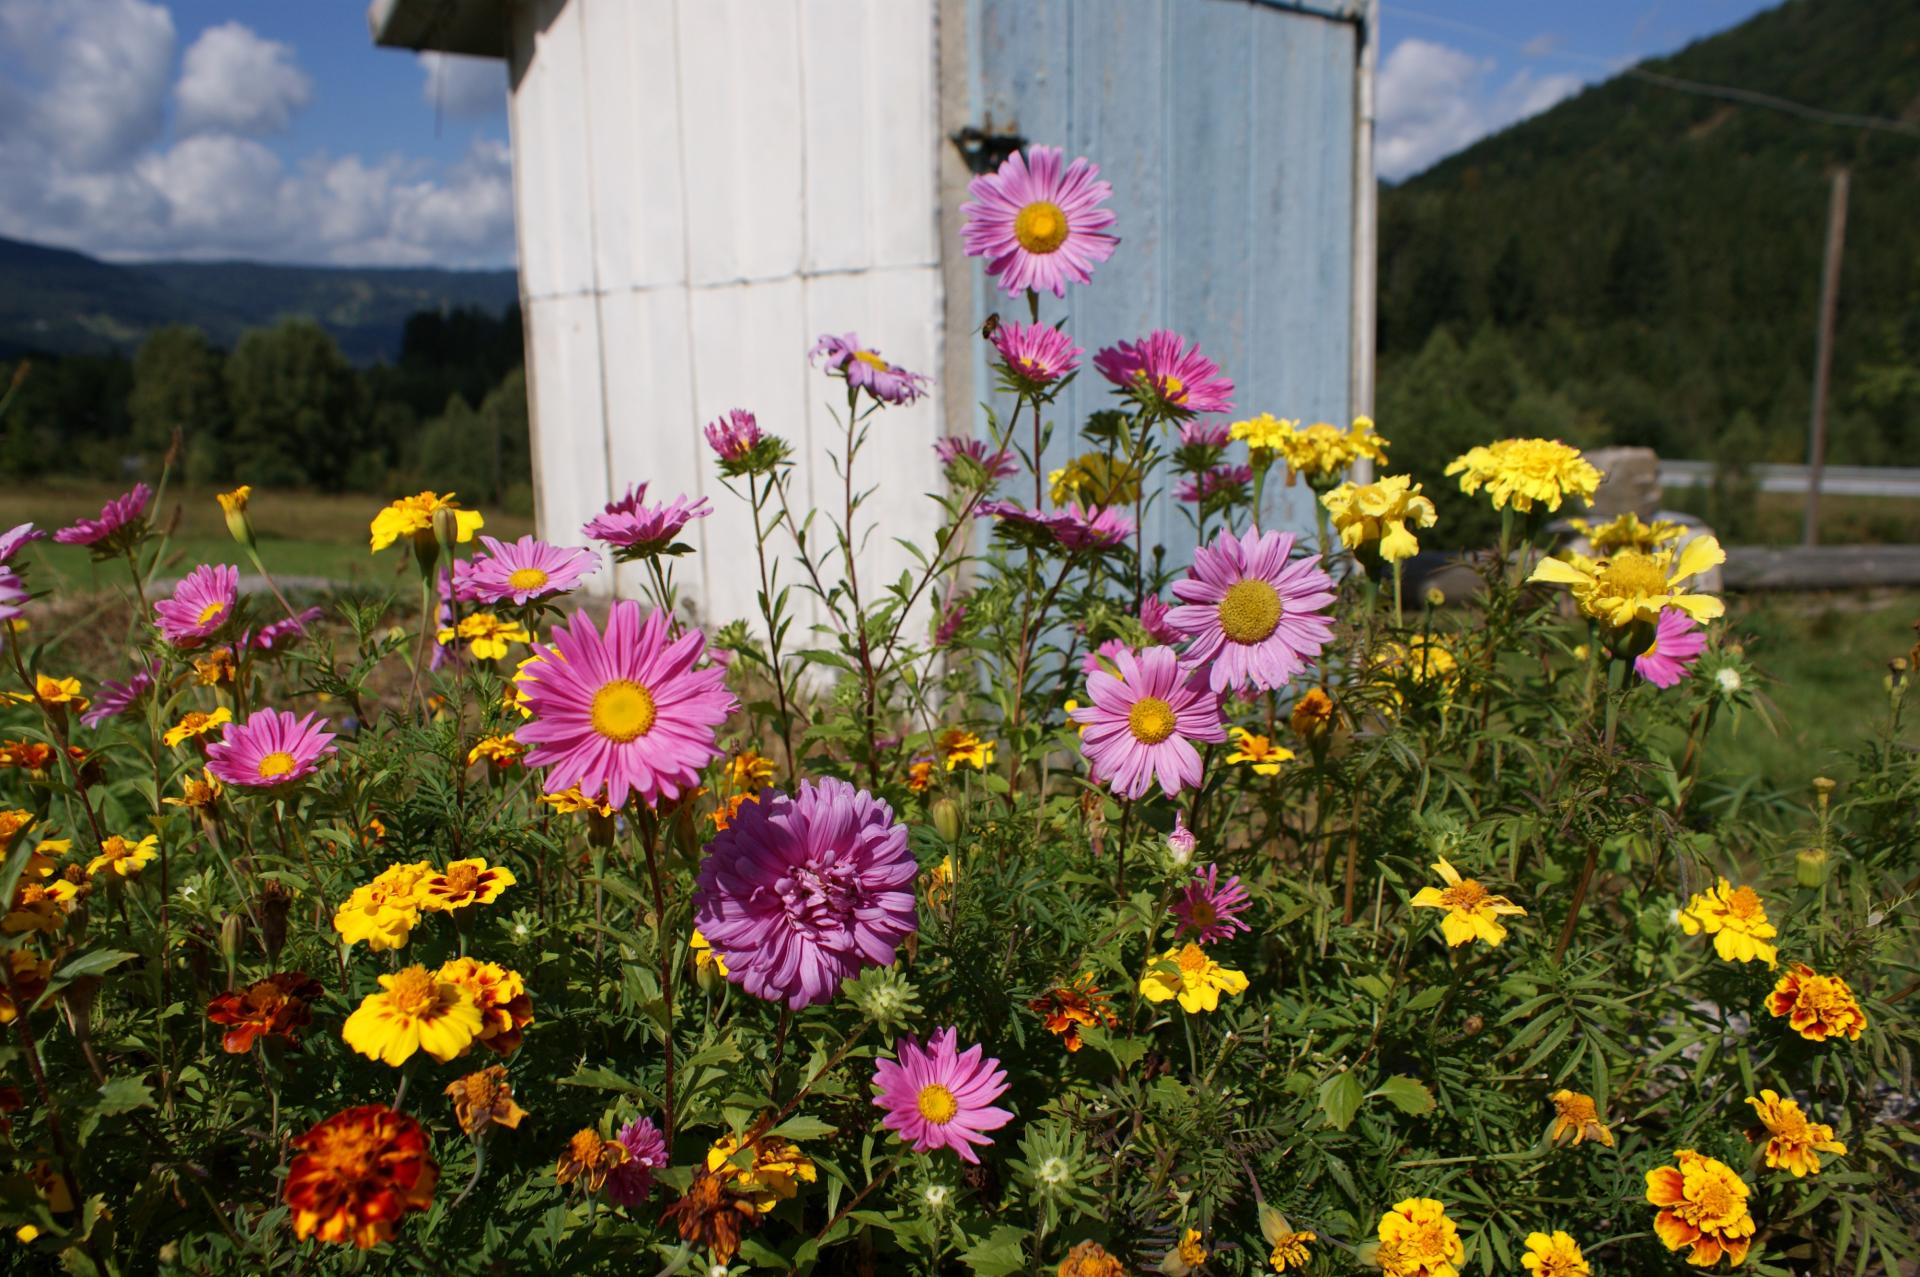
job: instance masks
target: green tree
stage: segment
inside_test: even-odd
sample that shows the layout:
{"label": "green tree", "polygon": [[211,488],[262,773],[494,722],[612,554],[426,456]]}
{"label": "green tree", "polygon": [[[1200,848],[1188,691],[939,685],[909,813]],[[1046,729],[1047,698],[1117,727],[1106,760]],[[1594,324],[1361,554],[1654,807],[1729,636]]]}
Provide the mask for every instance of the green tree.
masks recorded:
{"label": "green tree", "polygon": [[233,419],[230,456],[233,476],[258,484],[308,484],[324,490],[343,490],[370,443],[362,385],[331,336],[310,319],[287,319],[272,328],[245,333],[226,362],[226,380]]}
{"label": "green tree", "polygon": [[224,357],[198,328],[175,324],[154,331],[141,346],[133,362],[133,385],[127,401],[134,443],[144,451],[157,454],[167,449],[174,429],[185,432],[191,450],[216,453],[231,427],[224,373]]}

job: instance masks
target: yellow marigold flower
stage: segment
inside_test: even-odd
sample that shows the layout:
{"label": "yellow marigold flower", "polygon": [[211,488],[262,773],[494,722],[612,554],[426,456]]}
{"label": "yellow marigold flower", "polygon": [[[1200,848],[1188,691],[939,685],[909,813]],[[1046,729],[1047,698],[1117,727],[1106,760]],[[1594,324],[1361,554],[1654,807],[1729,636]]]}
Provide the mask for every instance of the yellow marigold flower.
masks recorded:
{"label": "yellow marigold flower", "polygon": [[755,793],[741,792],[729,796],[721,806],[709,813],[709,818],[717,831],[723,831],[729,828],[737,816],[740,810],[746,803],[759,801],[759,795]]}
{"label": "yellow marigold flower", "polygon": [[203,810],[217,804],[225,791],[221,781],[208,770],[204,769],[198,778],[190,773],[181,778],[182,797],[164,797],[163,804]]}
{"label": "yellow marigold flower", "polygon": [[1727,878],[1720,877],[1715,887],[1693,896],[1679,914],[1680,925],[1687,935],[1706,934],[1714,937],[1715,950],[1723,960],[1731,962],[1765,961],[1770,968],[1776,966],[1777,954],[1775,946],[1769,943],[1778,933],[1769,921],[1761,897],[1749,886],[1732,887]]}
{"label": "yellow marigold flower", "polygon": [[1402,562],[1418,552],[1418,543],[1410,527],[1431,528],[1438,518],[1434,505],[1408,475],[1387,476],[1372,483],[1358,486],[1350,480],[1321,496],[1345,547],[1357,551],[1364,545],[1377,543],[1380,558],[1388,563]]}
{"label": "yellow marigold flower", "polygon": [[693,955],[697,972],[709,972],[723,978],[728,975],[728,968],[724,956],[713,949],[709,940],[697,928],[692,931],[689,943],[689,947]]}
{"label": "yellow marigold flower", "polygon": [[465,1052],[482,1030],[482,1015],[464,988],[418,964],[393,973],[378,976],[383,991],[368,995],[343,1024],[342,1037],[349,1046],[362,1055],[398,1067],[422,1049],[442,1064]]}
{"label": "yellow marigold flower", "polygon": [[427,861],[391,865],[367,884],[355,889],[335,914],[332,925],[348,944],[365,941],[373,952],[396,950],[405,946],[420,914],[419,885],[435,871]]}
{"label": "yellow marigold flower", "polygon": [[1788,1017],[1790,1026],[1806,1040],[1818,1042],[1841,1036],[1857,1041],[1867,1024],[1867,1017],[1842,977],[1820,975],[1804,964],[1794,963],[1779,980],[1765,1002],[1766,1009],[1775,1017]]}
{"label": "yellow marigold flower", "polygon": [[25,809],[15,808],[0,811],[0,851],[10,849],[14,841],[36,821],[35,814]]}
{"label": "yellow marigold flower", "polygon": [[459,640],[467,641],[470,654],[480,660],[500,659],[508,654],[510,643],[531,643],[534,637],[516,621],[504,620],[490,612],[476,612],[460,618],[457,627],[438,629],[437,641],[444,646]]}
{"label": "yellow marigold flower", "polygon": [[524,754],[525,749],[511,733],[483,736],[470,750],[467,758],[468,764],[472,765],[484,759],[490,763],[503,767],[513,765]]}
{"label": "yellow marigold flower", "polygon": [[5,952],[9,973],[7,980],[0,982],[0,1025],[11,1024],[35,1002],[45,990],[50,978],[53,964],[51,959],[40,959],[28,948],[15,948]]}
{"label": "yellow marigold flower", "polygon": [[540,800],[562,814],[577,814],[583,812],[609,818],[613,815],[613,807],[604,801],[604,793],[593,798],[589,798],[581,792],[577,785],[566,790],[542,795]]}
{"label": "yellow marigold flower", "polygon": [[1445,888],[1425,887],[1410,901],[1413,906],[1448,910],[1442,921],[1442,933],[1450,947],[1458,947],[1477,939],[1497,948],[1507,937],[1507,928],[1497,920],[1504,915],[1525,916],[1526,911],[1503,896],[1490,894],[1477,880],[1461,877],[1451,864],[1442,857],[1432,867],[1447,884]]}
{"label": "yellow marigold flower", "polygon": [[0,930],[10,935],[30,931],[52,933],[64,924],[77,894],[71,884],[61,881],[44,886],[39,883],[24,883],[17,886],[12,906],[0,921]]}
{"label": "yellow marigold flower", "polygon": [[1522,1266],[1534,1277],[1590,1277],[1590,1268],[1575,1240],[1564,1231],[1556,1231],[1550,1235],[1542,1232],[1531,1233],[1525,1240],[1526,1251],[1521,1258]]}
{"label": "yellow marigold flower", "polygon": [[232,647],[223,646],[212,649],[206,656],[193,659],[196,682],[200,685],[209,687],[233,683],[236,671],[236,662]]}
{"label": "yellow marigold flower", "polygon": [[1264,454],[1267,461],[1280,451],[1282,441],[1291,437],[1298,428],[1298,419],[1279,419],[1268,413],[1262,413],[1256,417],[1232,423],[1229,433],[1231,439],[1244,441],[1251,451]]}
{"label": "yellow marigold flower", "polygon": [[177,746],[188,739],[203,736],[217,728],[234,721],[231,709],[222,705],[211,712],[190,711],[177,723],[163,734],[163,740],[169,746]]}
{"label": "yellow marigold flower", "polygon": [[1221,992],[1237,996],[1248,988],[1249,980],[1242,972],[1225,967],[1211,959],[1198,944],[1188,943],[1170,949],[1160,957],[1139,984],[1139,990],[1150,1001],[1158,1003],[1177,998],[1182,1009],[1189,1013],[1212,1012],[1218,1008]]}
{"label": "yellow marigold flower", "polygon": [[775,774],[773,760],[749,748],[730,759],[726,768],[726,779],[730,788],[756,793],[772,784]]}
{"label": "yellow marigold flower", "polygon": [[1128,1271],[1121,1261],[1095,1241],[1086,1240],[1076,1244],[1056,1268],[1056,1277],[1129,1277]]}
{"label": "yellow marigold flower", "polygon": [[1763,1152],[1768,1168],[1790,1171],[1795,1178],[1820,1172],[1821,1162],[1817,1154],[1823,1152],[1844,1156],[1848,1151],[1844,1143],[1833,1138],[1834,1133],[1831,1125],[1811,1122],[1795,1099],[1781,1096],[1771,1089],[1763,1089],[1758,1098],[1748,1097],[1745,1102],[1753,1106],[1768,1139]]}
{"label": "yellow marigold flower", "polygon": [[942,911],[951,900],[955,878],[955,867],[950,853],[928,874],[926,892],[928,906]]}
{"label": "yellow marigold flower", "polygon": [[1248,764],[1256,774],[1270,776],[1279,773],[1282,763],[1295,757],[1292,751],[1273,744],[1268,737],[1255,734],[1243,728],[1235,726],[1230,729],[1235,736],[1235,749],[1227,756],[1226,762]]}
{"label": "yellow marigold flower", "polygon": [[1556,440],[1516,438],[1476,447],[1449,463],[1444,473],[1448,476],[1460,475],[1460,490],[1471,497],[1485,486],[1496,510],[1510,507],[1525,514],[1532,511],[1536,503],[1556,512],[1568,496],[1590,501],[1602,477],[1577,449]]}
{"label": "yellow marigold flower", "polygon": [[1331,730],[1334,722],[1335,708],[1332,698],[1323,690],[1317,687],[1310,687],[1296,699],[1289,717],[1289,724],[1297,736],[1309,741],[1316,741],[1326,736]]}
{"label": "yellow marigold flower", "polygon": [[1050,494],[1056,506],[1076,502],[1089,507],[1125,506],[1133,504],[1140,492],[1140,471],[1124,459],[1112,458],[1101,452],[1088,452],[1070,461],[1068,465],[1049,473]]}
{"label": "yellow marigold flower", "polygon": [[1746,1258],[1756,1226],[1748,1210],[1748,1187],[1728,1165],[1687,1148],[1675,1152],[1676,1165],[1659,1167],[1646,1173],[1646,1202],[1659,1208],[1653,1230],[1671,1252],[1690,1248],[1689,1265],[1710,1268],[1724,1256],[1732,1267],[1738,1267]]}
{"label": "yellow marigold flower", "polygon": [[[1449,645],[1437,635],[1414,633],[1408,635],[1405,642],[1387,642],[1379,650],[1378,681],[1387,684],[1409,684],[1417,688],[1437,688],[1443,696],[1449,696],[1460,679],[1459,661]],[[1404,705],[1404,699],[1396,688],[1392,693],[1396,706]]]}
{"label": "yellow marigold flower", "polygon": [[1189,1228],[1184,1233],[1176,1249],[1176,1253],[1181,1261],[1189,1266],[1196,1267],[1206,1262],[1209,1253],[1204,1244],[1202,1235],[1198,1230]]}
{"label": "yellow marigold flower", "polygon": [[1556,1112],[1548,1132],[1548,1137],[1555,1146],[1570,1143],[1576,1145],[1588,1139],[1613,1147],[1614,1139],[1609,1127],[1600,1119],[1594,1099],[1588,1095],[1563,1088],[1551,1094],[1549,1098]]}
{"label": "yellow marigold flower", "polygon": [[532,1003],[520,974],[499,964],[463,956],[448,960],[436,973],[437,979],[457,986],[479,1012],[481,1026],[475,1038],[499,1055],[508,1055],[520,1045],[525,1026],[533,1021]]}
{"label": "yellow marigold flower", "polygon": [[1455,1223],[1446,1215],[1444,1205],[1435,1199],[1409,1198],[1398,1202],[1378,1222],[1379,1260],[1387,1277],[1458,1277],[1458,1265],[1464,1262],[1465,1254]]}
{"label": "yellow marigold flower", "polygon": [[706,1169],[726,1182],[732,1191],[749,1202],[762,1214],[770,1212],[779,1201],[795,1198],[801,1181],[812,1183],[817,1181],[818,1173],[815,1164],[792,1143],[763,1133],[746,1152],[737,1138],[730,1135],[722,1138],[711,1147],[706,1158]]}
{"label": "yellow marigold flower", "polygon": [[1303,1268],[1310,1262],[1311,1254],[1308,1244],[1317,1241],[1317,1235],[1311,1231],[1302,1230],[1285,1232],[1272,1242],[1268,1262],[1273,1271],[1278,1274]]}
{"label": "yellow marigold flower", "polygon": [[1373,423],[1368,417],[1356,417],[1347,431],[1326,422],[1318,422],[1278,438],[1278,449],[1286,461],[1290,477],[1301,475],[1317,486],[1329,482],[1363,457],[1383,464],[1386,459],[1386,441],[1372,433]]}
{"label": "yellow marigold flower", "polygon": [[1629,511],[1598,525],[1582,519],[1569,519],[1570,526],[1586,538],[1595,556],[1606,556],[1625,550],[1650,553],[1661,548],[1666,542],[1678,539],[1687,530],[1683,524],[1655,519],[1651,524],[1641,522],[1636,513]]}
{"label": "yellow marigold flower", "polygon": [[445,871],[429,872],[416,883],[415,894],[420,908],[429,911],[445,912],[479,904],[490,904],[517,881],[512,871],[504,866],[489,866],[482,857],[451,862]]}
{"label": "yellow marigold flower", "polygon": [[983,772],[993,765],[996,742],[984,740],[969,730],[956,728],[940,733],[937,743],[946,770],[950,772],[960,765],[966,765]]}
{"label": "yellow marigold flower", "polygon": [[1689,593],[1686,580],[1725,561],[1725,554],[1714,536],[1699,536],[1676,552],[1668,548],[1651,553],[1624,551],[1599,561],[1578,555],[1542,559],[1527,580],[1567,585],[1581,613],[1618,630],[1639,622],[1652,626],[1665,608],[1675,608],[1703,623],[1723,615],[1725,605],[1715,596]]}
{"label": "yellow marigold flower", "polygon": [[417,495],[397,500],[379,512],[370,523],[371,551],[376,553],[403,537],[416,538],[433,536],[433,514],[441,508],[453,508],[457,524],[457,540],[462,543],[470,542],[478,529],[485,525],[480,512],[459,509],[452,492],[442,496],[430,491],[423,491]]}
{"label": "yellow marigold flower", "polygon": [[466,1134],[474,1135],[493,1125],[514,1129],[527,1114],[515,1101],[504,1066],[495,1064],[466,1075],[449,1084],[444,1091],[451,1101],[457,1123]]}
{"label": "yellow marigold flower", "polygon": [[100,854],[89,861],[85,869],[90,878],[107,870],[121,877],[136,877],[144,867],[158,856],[157,836],[149,835],[135,842],[118,835],[111,835],[103,841]]}
{"label": "yellow marigold flower", "polygon": [[912,760],[909,767],[908,786],[911,792],[920,793],[929,788],[933,781],[934,759],[930,756],[921,756]]}
{"label": "yellow marigold flower", "polygon": [[582,1128],[571,1137],[556,1166],[556,1181],[562,1188],[577,1181],[587,1195],[599,1192],[611,1171],[629,1160],[630,1154],[623,1143],[603,1137],[595,1128]]}
{"label": "yellow marigold flower", "polygon": [[67,705],[76,712],[86,709],[90,702],[81,692],[81,685],[78,677],[56,678],[42,674],[36,676],[36,695],[39,701],[46,705]]}
{"label": "yellow marigold flower", "polygon": [[531,718],[530,704],[522,688],[530,679],[530,667],[544,658],[539,654],[534,652],[518,662],[515,672],[502,694],[503,707],[515,710],[524,718]]}
{"label": "yellow marigold flower", "polygon": [[242,546],[254,545],[254,533],[250,523],[248,506],[251,490],[249,485],[242,485],[231,491],[216,494],[216,498],[223,512],[225,523],[233,539]]}

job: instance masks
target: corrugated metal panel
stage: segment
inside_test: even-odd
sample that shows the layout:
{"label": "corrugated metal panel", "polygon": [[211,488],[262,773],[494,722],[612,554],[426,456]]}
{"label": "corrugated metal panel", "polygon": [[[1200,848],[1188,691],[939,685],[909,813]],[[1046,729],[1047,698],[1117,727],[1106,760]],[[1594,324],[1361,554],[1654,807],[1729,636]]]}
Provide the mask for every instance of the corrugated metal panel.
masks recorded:
{"label": "corrugated metal panel", "polygon": [[[1064,303],[1043,297],[1043,318],[1069,313],[1068,329],[1088,351],[1165,326],[1196,339],[1235,381],[1241,411],[1344,422],[1349,415],[1355,29],[1352,24],[1257,0],[977,0],[975,124],[1094,158],[1112,184],[1122,246],[1088,286],[1070,289]],[[1107,384],[1089,367],[1063,398],[1047,464],[1057,466],[1080,449],[1072,428],[1109,400]],[[1164,497],[1149,516],[1148,533],[1176,562],[1190,551],[1193,535],[1175,504]],[[976,321],[992,310],[1024,316],[1024,302],[1008,298],[976,271]],[[1269,492],[1270,516],[1303,527],[1312,523],[1305,493]],[[984,350],[975,360],[976,386],[988,387]]]}

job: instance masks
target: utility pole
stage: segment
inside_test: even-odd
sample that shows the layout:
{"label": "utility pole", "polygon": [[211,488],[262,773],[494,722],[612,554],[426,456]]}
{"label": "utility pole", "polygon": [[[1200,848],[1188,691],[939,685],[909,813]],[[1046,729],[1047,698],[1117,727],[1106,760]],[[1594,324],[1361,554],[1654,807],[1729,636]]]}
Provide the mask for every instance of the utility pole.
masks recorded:
{"label": "utility pole", "polygon": [[1832,173],[1828,224],[1823,267],[1817,333],[1815,378],[1813,388],[1809,434],[1808,481],[1804,510],[1803,545],[1818,545],[1821,482],[1826,448],[1827,411],[1837,300],[1844,246],[1850,176],[1848,168],[1838,167]]}

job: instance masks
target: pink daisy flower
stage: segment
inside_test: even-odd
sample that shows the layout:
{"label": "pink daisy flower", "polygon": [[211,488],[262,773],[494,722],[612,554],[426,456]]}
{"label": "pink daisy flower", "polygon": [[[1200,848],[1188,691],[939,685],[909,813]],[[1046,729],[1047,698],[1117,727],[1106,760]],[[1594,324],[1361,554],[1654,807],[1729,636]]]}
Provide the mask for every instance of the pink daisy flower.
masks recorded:
{"label": "pink daisy flower", "polygon": [[650,1118],[641,1117],[627,1122],[615,1137],[628,1153],[627,1161],[609,1171],[605,1183],[606,1194],[614,1204],[629,1208],[638,1205],[650,1194],[655,1171],[668,1165],[668,1151],[661,1131]]}
{"label": "pink daisy flower", "polygon": [[0,621],[10,620],[20,615],[22,611],[21,605],[29,599],[29,592],[19,577],[3,563],[0,563]]}
{"label": "pink daisy flower", "polygon": [[1113,385],[1130,394],[1146,394],[1157,407],[1179,419],[1198,414],[1231,411],[1234,384],[1221,374],[1218,364],[1200,354],[1197,344],[1189,348],[1181,336],[1161,329],[1140,342],[1122,342],[1096,353],[1093,364]]}
{"label": "pink daisy flower", "polygon": [[46,538],[48,534],[44,531],[37,528],[30,522],[17,525],[0,536],[0,566],[9,563],[16,552],[25,544]]}
{"label": "pink daisy flower", "polygon": [[754,413],[741,409],[732,409],[729,413],[706,426],[704,433],[712,449],[722,461],[737,462],[745,459],[761,441],[763,436]]}
{"label": "pink daisy flower", "polygon": [[137,671],[130,680],[123,682],[105,679],[93,697],[91,708],[81,715],[81,722],[89,728],[97,728],[101,723],[130,711],[153,687],[155,680],[152,672],[149,668]]}
{"label": "pink daisy flower", "polygon": [[855,332],[838,336],[828,334],[822,335],[809,355],[809,363],[824,357],[826,370],[845,379],[851,388],[865,390],[877,400],[896,405],[905,405],[924,395],[930,378],[895,366],[882,359],[876,350],[862,347]]}
{"label": "pink daisy flower", "polygon": [[519,682],[531,719],[516,730],[517,739],[534,747],[525,757],[527,765],[547,768],[543,792],[559,792],[576,786],[585,794],[601,794],[617,810],[635,793],[650,807],[699,785],[699,771],[722,754],[714,745],[715,728],[739,706],[724,685],[724,670],[697,667],[705,654],[704,634],[694,628],[669,641],[667,614],[655,609],[642,620],[638,603],[624,599],[613,604],[604,636],[584,610],[551,631],[552,644],[535,645],[536,660],[525,667]]}
{"label": "pink daisy flower", "polygon": [[558,547],[526,535],[509,544],[483,534],[479,537],[486,549],[472,558],[460,585],[479,601],[496,605],[511,600],[517,607],[573,589],[584,577],[597,571],[601,561],[595,552],[587,549]]}
{"label": "pink daisy flower", "polygon": [[1184,503],[1200,504],[1216,496],[1227,495],[1237,500],[1246,488],[1251,485],[1254,477],[1251,466],[1244,464],[1224,464],[1212,468],[1199,474],[1182,478],[1176,486],[1176,498]]}
{"label": "pink daisy flower", "polygon": [[1056,538],[1062,546],[1070,550],[1102,550],[1120,545],[1134,532],[1134,524],[1130,517],[1116,508],[1111,507],[1089,511],[1076,502],[1054,516],[1054,530]]}
{"label": "pink daisy flower", "polygon": [[1249,531],[1242,537],[1223,530],[1211,544],[1197,548],[1187,578],[1173,582],[1171,590],[1184,604],[1171,609],[1170,622],[1191,640],[1183,657],[1192,666],[1208,666],[1208,683],[1216,693],[1243,687],[1277,690],[1319,653],[1331,636],[1332,622],[1325,612],[1335,598],[1332,580],[1319,566],[1318,555],[1288,562],[1296,538],[1290,533]]}
{"label": "pink daisy flower", "polygon": [[1080,745],[1095,780],[1107,784],[1122,797],[1137,798],[1145,794],[1156,779],[1169,798],[1202,780],[1202,761],[1192,742],[1218,743],[1226,738],[1219,711],[1219,699],[1198,677],[1183,670],[1171,647],[1152,647],[1137,653],[1116,653],[1117,677],[1104,671],[1089,675],[1088,688],[1092,704],[1072,710],[1070,717],[1083,726]]}
{"label": "pink daisy flower", "polygon": [[1218,882],[1218,866],[1209,864],[1204,872],[1196,868],[1180,899],[1172,904],[1171,911],[1180,919],[1176,940],[1190,932],[1203,944],[1231,939],[1236,932],[1251,930],[1238,916],[1250,905],[1249,897],[1237,876],[1231,876],[1223,883]]}
{"label": "pink daisy flower", "polygon": [[243,637],[243,644],[249,643],[258,651],[269,653],[285,650],[303,637],[310,626],[324,615],[324,609],[314,605],[291,617],[284,617],[261,627],[259,631]]}
{"label": "pink daisy flower", "polygon": [[1089,675],[1111,669],[1118,654],[1122,652],[1132,653],[1133,648],[1122,639],[1114,638],[1103,643],[1083,658],[1081,665],[1082,672]]}
{"label": "pink daisy flower", "polygon": [[1061,170],[1062,149],[1033,145],[1024,156],[1016,151],[993,173],[974,177],[968,186],[972,199],[960,207],[967,220],[962,233],[965,254],[987,258],[986,273],[997,278],[1008,297],[1029,291],[1049,291],[1064,298],[1066,282],[1088,283],[1093,265],[1108,260],[1120,241],[1107,230],[1116,221],[1112,210],[1099,207],[1113,193],[1110,184],[1098,179],[1098,167],[1082,156]]}
{"label": "pink daisy flower", "polygon": [[1635,671],[1654,686],[1664,689],[1676,685],[1686,676],[1706,646],[1705,629],[1680,609],[1664,608],[1658,618],[1653,645],[1635,659]]}
{"label": "pink daisy flower", "polygon": [[1195,419],[1181,422],[1178,428],[1182,446],[1197,446],[1219,449],[1225,449],[1231,442],[1231,426],[1226,423],[1210,423]]}
{"label": "pink daisy flower", "polygon": [[979,466],[990,478],[997,479],[1011,477],[1019,472],[1019,464],[1010,451],[1004,449],[989,455],[984,441],[972,436],[944,436],[935,441],[933,447],[943,466],[951,467],[962,458],[968,459]]}
{"label": "pink daisy flower", "polygon": [[154,602],[158,627],[164,639],[174,647],[185,650],[196,648],[231,621],[237,597],[238,569],[229,565],[200,565],[177,584],[171,597]]}
{"label": "pink daisy flower", "polygon": [[956,1050],[957,1029],[950,1027],[936,1031],[925,1048],[914,1037],[900,1039],[894,1048],[897,1061],[877,1060],[873,1083],[876,1092],[872,1103],[886,1111],[882,1124],[920,1154],[947,1147],[968,1163],[979,1163],[972,1146],[989,1146],[994,1142],[984,1134],[1008,1124],[1014,1114],[991,1104],[1008,1090],[1006,1073],[996,1058],[983,1059],[983,1046],[975,1044],[962,1053]]}
{"label": "pink daisy flower", "polygon": [[137,483],[129,492],[106,503],[97,519],[79,519],[72,526],[54,531],[53,539],[60,544],[85,545],[103,549],[117,549],[137,533],[142,516],[153,494],[145,482]]}
{"label": "pink daisy flower", "polygon": [[907,832],[887,803],[835,777],[802,782],[794,795],[763,789],[758,802],[744,804],[728,826],[707,844],[694,899],[695,925],[727,963],[727,978],[755,996],[797,1009],[830,1000],[845,980],[869,965],[891,965],[897,947],[918,929],[914,886],[918,866],[908,847]]}
{"label": "pink daisy flower", "polygon": [[627,495],[608,504],[601,513],[583,526],[582,535],[614,547],[616,558],[623,561],[655,555],[670,549],[674,540],[693,518],[707,518],[713,511],[706,497],[690,501],[684,494],[663,505],[646,505],[645,500],[647,483],[630,486]]}
{"label": "pink daisy flower", "polygon": [[965,599],[950,599],[942,610],[934,634],[934,646],[943,648],[949,646],[957,635],[968,614],[968,605]]}
{"label": "pink daisy flower", "polygon": [[335,753],[334,738],[316,712],[297,718],[292,712],[263,709],[252,714],[244,723],[227,724],[222,739],[206,746],[207,769],[225,784],[252,789],[274,789],[293,784],[315,773],[321,759]]}
{"label": "pink daisy flower", "polygon": [[1049,385],[1078,367],[1078,356],[1084,352],[1062,331],[1049,325],[1006,322],[997,326],[991,341],[1004,360],[1007,373],[1025,388],[1033,389]]}
{"label": "pink daisy flower", "polygon": [[1170,622],[1171,609],[1156,595],[1147,595],[1142,601],[1138,619],[1150,638],[1160,644],[1173,644],[1179,641],[1183,635]]}

